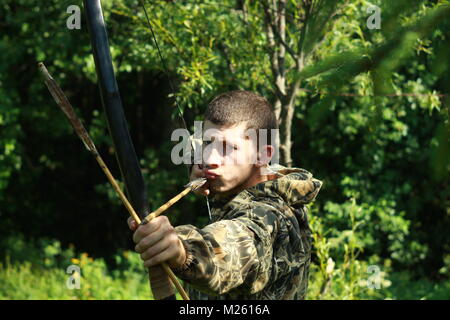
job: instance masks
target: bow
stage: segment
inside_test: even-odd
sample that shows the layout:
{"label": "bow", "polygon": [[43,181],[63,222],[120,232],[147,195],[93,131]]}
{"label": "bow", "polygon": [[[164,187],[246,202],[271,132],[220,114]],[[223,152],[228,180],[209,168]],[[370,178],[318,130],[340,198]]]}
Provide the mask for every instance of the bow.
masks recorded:
{"label": "bow", "polygon": [[[116,156],[129,200],[136,211],[141,217],[145,217],[149,213],[148,198],[144,181],[133,144],[131,140],[123,110],[122,104],[116,79],[114,73],[105,24],[104,22],[100,0],[84,0],[84,6],[86,14],[86,18],[89,30],[95,63],[100,89],[103,107],[107,116],[108,125],[115,149]],[[154,294],[162,297],[166,300],[174,300],[176,299],[170,284],[166,284],[161,287],[166,291],[161,294]],[[180,285],[176,283],[176,278],[167,266],[163,263],[163,267],[170,277],[173,283],[180,289]]]}

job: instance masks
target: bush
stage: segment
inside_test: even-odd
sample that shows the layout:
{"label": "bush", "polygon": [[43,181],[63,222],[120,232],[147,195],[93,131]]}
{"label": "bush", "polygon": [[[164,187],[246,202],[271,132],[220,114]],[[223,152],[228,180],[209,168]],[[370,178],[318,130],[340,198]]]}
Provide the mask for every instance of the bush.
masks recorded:
{"label": "bush", "polygon": [[[2,245],[11,244],[6,251],[6,255],[0,265],[0,299],[94,299],[98,300],[111,299],[152,299],[149,289],[147,274],[142,266],[138,255],[127,250],[115,255],[117,267],[114,271],[109,270],[104,260],[91,258],[87,253],[75,254],[74,248],[62,249],[59,241],[41,240],[35,245],[29,243],[25,245],[24,237],[8,238]],[[79,281],[79,289],[69,289],[70,284],[74,285]],[[80,273],[75,272],[67,267],[79,268]]]}
{"label": "bush", "polygon": [[[313,261],[311,268],[308,294],[306,298],[311,300],[322,299],[337,299],[341,300],[354,299],[450,299],[450,286],[447,281],[433,282],[423,278],[416,279],[410,271],[393,272],[392,261],[396,259],[412,259],[414,251],[410,248],[402,248],[404,236],[409,233],[408,222],[403,219],[401,214],[396,215],[393,210],[385,206],[358,205],[354,198],[343,204],[327,203],[325,212],[319,215],[317,206],[312,208],[311,221],[311,226],[313,233]],[[389,242],[390,258],[383,258],[375,253],[379,251],[374,248],[382,238]],[[444,267],[439,271],[443,274],[448,273],[448,269]],[[417,249],[419,253],[422,247],[418,245]]]}

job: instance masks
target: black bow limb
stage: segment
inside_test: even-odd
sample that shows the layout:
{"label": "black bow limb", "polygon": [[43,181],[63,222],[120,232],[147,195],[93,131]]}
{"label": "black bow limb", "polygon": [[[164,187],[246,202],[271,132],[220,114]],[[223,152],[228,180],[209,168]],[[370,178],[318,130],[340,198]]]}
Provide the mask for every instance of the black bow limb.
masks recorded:
{"label": "black bow limb", "polygon": [[[149,208],[147,191],[138,160],[128,129],[126,119],[123,110],[122,103],[117,83],[114,72],[109,46],[108,38],[102,11],[100,0],[83,0],[91,41],[103,107],[107,116],[108,125],[115,149],[117,159],[128,197],[133,207],[140,217],[144,217],[150,212]],[[173,293],[163,299],[174,300],[177,299]],[[159,295],[154,293],[155,296],[165,296]]]}

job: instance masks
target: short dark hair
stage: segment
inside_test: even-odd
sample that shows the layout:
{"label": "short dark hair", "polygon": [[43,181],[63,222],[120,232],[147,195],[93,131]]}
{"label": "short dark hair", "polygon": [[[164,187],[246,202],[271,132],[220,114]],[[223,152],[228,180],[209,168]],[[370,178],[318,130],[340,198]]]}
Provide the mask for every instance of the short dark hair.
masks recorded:
{"label": "short dark hair", "polygon": [[278,125],[276,117],[269,102],[263,97],[253,92],[242,90],[236,90],[221,94],[212,100],[209,104],[205,112],[205,120],[208,120],[217,125],[235,125],[242,122],[247,122],[247,129],[255,129],[259,138],[259,129],[267,129],[267,143],[271,145],[271,129],[278,129]]}

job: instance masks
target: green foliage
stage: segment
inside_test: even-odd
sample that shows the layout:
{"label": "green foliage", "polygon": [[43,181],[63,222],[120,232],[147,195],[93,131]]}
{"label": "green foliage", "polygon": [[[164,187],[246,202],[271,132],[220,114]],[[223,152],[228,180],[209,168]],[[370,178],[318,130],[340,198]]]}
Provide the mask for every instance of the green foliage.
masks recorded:
{"label": "green foliage", "polygon": [[[43,239],[32,245],[21,236],[4,239],[1,244],[4,256],[0,263],[0,299],[18,299],[39,300],[43,299],[72,300],[129,300],[152,299],[149,289],[147,275],[137,254],[129,251],[123,251],[114,255],[114,268],[112,269],[106,265],[103,259],[93,258],[86,253],[76,254],[73,246],[63,250],[59,241]],[[425,279],[412,279],[408,272],[392,273],[387,261],[380,265],[380,261],[363,261],[358,258],[359,246],[356,241],[360,234],[356,232],[358,223],[355,217],[352,223],[352,230],[342,230],[353,232],[355,236],[349,234],[338,243],[345,248],[342,255],[336,251],[337,243],[327,236],[320,218],[314,218],[311,222],[314,233],[314,244],[318,260],[311,265],[311,271],[308,295],[307,299],[449,299],[450,289],[448,282],[435,283]],[[68,277],[79,277],[80,288],[68,289],[67,282],[72,283]],[[67,271],[69,265],[80,267],[80,275]],[[378,265],[382,271],[376,275],[369,269],[369,265]],[[370,284],[374,285],[380,280],[380,288],[368,288]]]}
{"label": "green foliage", "polygon": [[18,139],[20,136],[20,126],[18,122],[19,109],[14,107],[15,97],[6,94],[6,90],[3,84],[5,80],[0,76],[0,144],[0,168],[3,168],[0,171],[0,198],[9,183],[12,172],[20,170],[21,166],[21,159],[18,148],[19,146]]}
{"label": "green foliage", "polygon": [[[414,249],[419,250],[424,247],[409,248],[403,252],[395,251],[402,245],[401,236],[408,231],[408,227],[404,220],[387,217],[383,213],[386,209],[375,210],[377,215],[382,219],[388,219],[376,224],[374,228],[391,225],[391,230],[384,230],[389,235],[397,234],[399,239],[388,239],[394,242],[391,246],[393,258],[382,258],[370,249],[378,243],[372,237],[380,234],[383,230],[367,230],[367,225],[375,222],[370,220],[372,207],[368,209],[357,205],[353,198],[348,205],[340,206],[331,203],[326,206],[330,210],[323,215],[319,216],[314,208],[310,223],[313,233],[314,254],[315,258],[311,264],[309,288],[307,298],[311,300],[324,299],[330,300],[367,299],[450,299],[450,288],[448,281],[432,282],[426,279],[412,279],[410,272],[394,272],[392,266],[392,260],[406,258],[413,259],[421,253],[414,253]],[[441,273],[449,272],[446,268],[442,268]],[[370,255],[368,251],[372,251]]]}
{"label": "green foliage", "polygon": [[[6,250],[6,256],[4,262],[0,262],[0,299],[30,299],[34,300],[41,299],[83,300],[92,299],[98,300],[123,299],[150,299],[147,274],[144,269],[138,255],[132,252],[124,251],[116,255],[117,268],[110,272],[103,259],[96,259],[89,257],[87,253],[75,254],[73,248],[62,249],[59,241],[41,240],[38,244],[30,246],[22,237],[7,238],[2,244]],[[66,283],[72,283],[69,277],[78,278],[81,288],[70,289]],[[80,274],[71,272],[68,267],[72,265],[80,268]]]}

